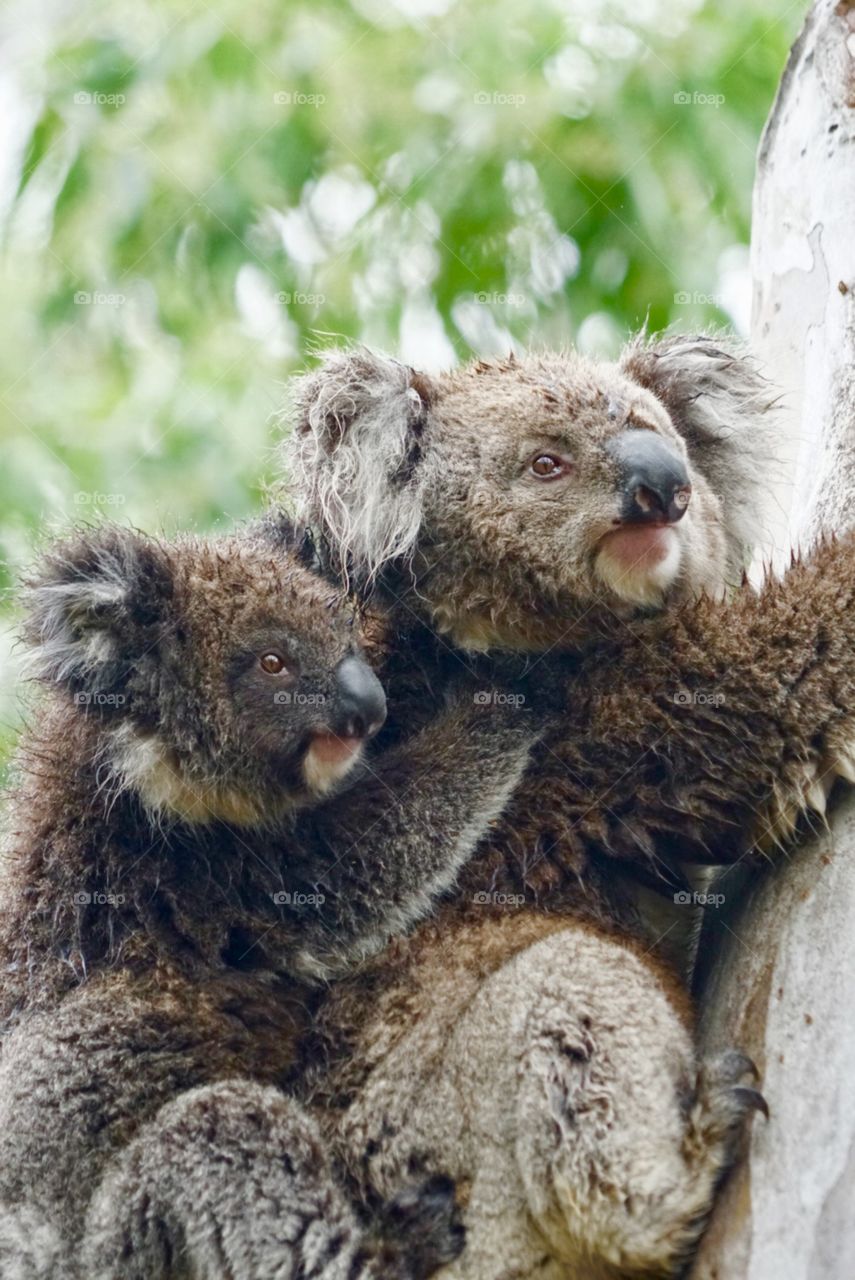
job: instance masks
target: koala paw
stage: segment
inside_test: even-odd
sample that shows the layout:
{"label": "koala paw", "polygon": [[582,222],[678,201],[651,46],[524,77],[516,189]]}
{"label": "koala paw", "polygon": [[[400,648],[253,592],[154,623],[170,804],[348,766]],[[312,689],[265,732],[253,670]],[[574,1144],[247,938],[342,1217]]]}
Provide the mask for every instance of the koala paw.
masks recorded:
{"label": "koala paw", "polygon": [[401,1275],[404,1280],[425,1280],[441,1267],[457,1258],[463,1250],[465,1237],[461,1216],[455,1200],[454,1181],[443,1175],[434,1175],[424,1182],[406,1188],[387,1203],[381,1212],[382,1231],[386,1241],[396,1246],[405,1262]]}
{"label": "koala paw", "polygon": [[799,767],[787,786],[777,789],[771,801],[759,812],[751,841],[751,847],[759,853],[768,856],[793,840],[804,814],[813,815],[821,822],[825,819],[828,800],[837,778],[842,778],[850,784],[855,784],[855,749],[847,735],[842,744],[829,750],[821,760],[808,762]]}
{"label": "koala paw", "polygon": [[715,1154],[723,1172],[732,1160],[748,1119],[756,1110],[769,1119],[769,1108],[761,1092],[755,1086],[760,1075],[753,1061],[738,1049],[729,1048],[707,1059],[701,1064],[687,1142],[699,1151]]}

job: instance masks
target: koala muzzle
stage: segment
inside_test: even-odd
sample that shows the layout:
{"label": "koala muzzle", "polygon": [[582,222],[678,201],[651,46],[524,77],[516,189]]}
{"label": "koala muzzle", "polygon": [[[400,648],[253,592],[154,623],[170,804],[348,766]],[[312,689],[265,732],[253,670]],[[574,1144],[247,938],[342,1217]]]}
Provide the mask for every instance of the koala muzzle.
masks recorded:
{"label": "koala muzzle", "polygon": [[691,482],[684,462],[675,449],[653,431],[641,429],[623,431],[606,444],[606,451],[617,463],[620,487],[623,498],[620,519],[626,523],[675,523],[683,517],[691,498]]}
{"label": "koala muzzle", "polygon": [[359,657],[349,656],[340,663],[335,673],[335,698],[333,710],[333,729],[340,736],[346,738],[369,738],[378,731],[386,719],[386,698],[382,685],[368,664]]}

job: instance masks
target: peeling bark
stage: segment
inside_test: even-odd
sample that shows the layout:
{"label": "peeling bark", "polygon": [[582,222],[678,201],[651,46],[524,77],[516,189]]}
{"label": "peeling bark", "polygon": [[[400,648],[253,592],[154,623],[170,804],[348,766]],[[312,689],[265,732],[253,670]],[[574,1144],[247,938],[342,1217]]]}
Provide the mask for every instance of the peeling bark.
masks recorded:
{"label": "peeling bark", "polygon": [[821,528],[845,527],[855,491],[855,226],[855,0],[821,0],[813,8],[792,51],[759,150],[753,214],[752,263],[754,280],[753,343],[784,391],[790,432],[782,456],[788,467],[781,489],[776,522],[769,531],[778,551],[795,537],[809,542]]}
{"label": "peeling bark", "polygon": [[[834,806],[828,831],[805,842],[780,866],[747,882],[740,871],[723,876],[726,910],[705,938],[699,970],[703,1039],[709,1046],[738,1043],[758,1061],[772,1119],[755,1119],[747,1156],[726,1185],[691,1273],[692,1280],[846,1280],[855,1275],[855,797],[843,794]],[[782,565],[793,543],[807,547],[821,531],[851,526],[855,507],[855,0],[818,0],[794,47],[760,146],[754,205],[752,259],[755,284],[753,339],[772,376],[785,390],[780,462],[764,555]]]}

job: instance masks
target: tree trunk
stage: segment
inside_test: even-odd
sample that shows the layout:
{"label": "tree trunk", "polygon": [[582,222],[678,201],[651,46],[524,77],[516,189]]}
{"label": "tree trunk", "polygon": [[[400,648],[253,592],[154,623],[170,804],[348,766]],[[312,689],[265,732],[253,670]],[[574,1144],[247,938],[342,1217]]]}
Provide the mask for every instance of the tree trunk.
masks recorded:
{"label": "tree trunk", "polygon": [[[756,1117],[746,1158],[727,1183],[691,1273],[692,1280],[850,1280],[855,1273],[855,797],[837,795],[827,831],[808,840],[778,867],[741,884],[739,872],[723,877],[724,914],[705,941],[700,970],[703,1040],[710,1046],[733,1043],[743,1047],[758,1061],[771,1114],[768,1124]],[[793,543],[806,547],[822,530],[851,526],[855,492],[855,0],[818,0],[794,47],[760,146],[753,221],[754,344],[774,380],[785,389],[781,462],[765,555],[782,565]]]}

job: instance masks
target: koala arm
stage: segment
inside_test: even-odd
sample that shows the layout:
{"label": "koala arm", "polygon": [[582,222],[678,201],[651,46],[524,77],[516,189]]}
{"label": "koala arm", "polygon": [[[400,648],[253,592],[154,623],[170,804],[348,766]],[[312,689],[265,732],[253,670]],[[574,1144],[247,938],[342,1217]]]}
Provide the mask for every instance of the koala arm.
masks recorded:
{"label": "koala arm", "polygon": [[565,719],[547,743],[560,762],[523,797],[528,812],[540,813],[539,800],[561,818],[570,837],[632,860],[672,852],[677,859],[713,863],[730,863],[753,849],[764,852],[779,846],[791,835],[804,810],[823,811],[829,789],[838,775],[855,782],[855,535],[823,543],[808,558],[794,563],[782,580],[772,579],[757,594],[746,585],[726,604],[706,599],[625,633],[611,661],[600,652],[564,682]]}
{"label": "koala arm", "polygon": [[325,978],[345,971],[358,960],[379,950],[393,935],[404,932],[428,911],[437,897],[450,887],[492,822],[500,816],[525,769],[536,736],[527,712],[512,703],[500,706],[476,703],[472,694],[442,714],[418,734],[369,763],[355,784],[308,815],[300,833],[304,850],[321,851],[304,860],[304,878],[314,884],[322,901],[300,917],[298,951],[288,966],[303,976]]}

